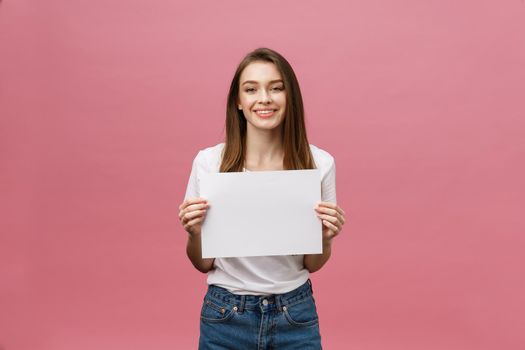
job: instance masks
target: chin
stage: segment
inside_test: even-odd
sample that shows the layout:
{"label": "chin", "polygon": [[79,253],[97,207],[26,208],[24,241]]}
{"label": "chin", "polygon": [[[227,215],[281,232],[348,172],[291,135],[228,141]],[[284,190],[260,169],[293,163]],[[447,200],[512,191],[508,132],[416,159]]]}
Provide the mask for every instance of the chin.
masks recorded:
{"label": "chin", "polygon": [[282,122],[273,122],[269,123],[265,122],[257,122],[252,124],[256,129],[267,130],[272,130],[280,127],[281,123]]}

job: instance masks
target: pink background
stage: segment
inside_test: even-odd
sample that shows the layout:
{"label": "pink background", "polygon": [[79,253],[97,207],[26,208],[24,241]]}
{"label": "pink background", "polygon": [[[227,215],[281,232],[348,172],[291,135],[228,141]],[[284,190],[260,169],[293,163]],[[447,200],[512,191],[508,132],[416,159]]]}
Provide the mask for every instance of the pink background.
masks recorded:
{"label": "pink background", "polygon": [[525,188],[525,6],[522,0],[421,0],[301,1],[171,1],[3,0],[0,11],[0,350],[196,349],[200,307],[205,288],[205,276],[196,271],[185,257],[185,235],[176,217],[196,151],[222,141],[227,89],[236,66],[244,54],[261,45],[280,51],[292,64],[302,86],[310,141],[336,157],[339,204],[349,213],[349,222],[334,244],[333,256],[325,268],[312,276],[325,349],[409,350],[456,349],[525,349],[525,225],[523,220]]}

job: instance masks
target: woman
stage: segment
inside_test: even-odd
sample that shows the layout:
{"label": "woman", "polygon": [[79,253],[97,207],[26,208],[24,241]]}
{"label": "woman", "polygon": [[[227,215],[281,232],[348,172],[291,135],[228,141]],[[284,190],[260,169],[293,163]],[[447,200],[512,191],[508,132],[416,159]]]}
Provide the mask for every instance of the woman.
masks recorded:
{"label": "woman", "polygon": [[[321,349],[321,342],[318,318],[309,274],[320,269],[330,257],[333,238],[339,233],[345,221],[344,212],[336,203],[335,182],[335,161],[328,152],[308,143],[304,121],[303,103],[298,82],[291,66],[280,54],[267,48],[259,48],[246,55],[237,68],[231,84],[227,102],[225,142],[199,151],[194,160],[184,202],[180,206],[179,218],[184,228],[188,232],[187,253],[190,260],[199,271],[208,274],[208,290],[204,298],[201,314],[199,349]],[[226,172],[309,169],[319,168],[322,179],[322,201],[315,210],[323,225],[323,254],[203,259],[201,253],[201,226],[209,205],[205,199],[199,197],[199,177],[205,172]]]}

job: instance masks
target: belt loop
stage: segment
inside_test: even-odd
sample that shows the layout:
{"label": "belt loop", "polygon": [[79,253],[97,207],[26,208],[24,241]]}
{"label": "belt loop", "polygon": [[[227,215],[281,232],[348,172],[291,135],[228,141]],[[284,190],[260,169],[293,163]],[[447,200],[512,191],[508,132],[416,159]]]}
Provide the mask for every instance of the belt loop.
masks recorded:
{"label": "belt loop", "polygon": [[241,313],[242,313],[244,309],[246,296],[245,295],[241,295],[240,305],[239,306],[239,310],[237,310]]}
{"label": "belt loop", "polygon": [[283,294],[278,294],[276,295],[275,296],[275,300],[277,309],[280,311],[282,311],[282,305],[281,307],[282,303],[281,296]]}
{"label": "belt loop", "polygon": [[313,290],[312,283],[310,279],[306,280],[308,281],[310,291],[313,295]]}

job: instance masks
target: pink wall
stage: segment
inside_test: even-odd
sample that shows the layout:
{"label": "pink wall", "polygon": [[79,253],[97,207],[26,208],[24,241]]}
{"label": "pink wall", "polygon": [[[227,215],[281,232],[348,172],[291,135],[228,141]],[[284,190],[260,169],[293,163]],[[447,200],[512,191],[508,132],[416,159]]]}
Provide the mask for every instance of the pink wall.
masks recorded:
{"label": "pink wall", "polygon": [[222,140],[225,96],[236,65],[244,54],[261,45],[280,51],[293,64],[303,89],[310,141],[335,155],[338,172],[338,198],[351,219],[335,243],[331,262],[313,277],[325,348],[381,350],[525,349],[525,225],[523,219],[525,188],[525,6],[522,0],[408,0],[316,1],[171,1],[3,0],[0,7],[0,348],[5,350],[196,349],[200,306],[205,289],[205,277],[192,268],[184,253],[185,235],[177,220],[178,206],[184,193],[192,160],[198,150]]}

